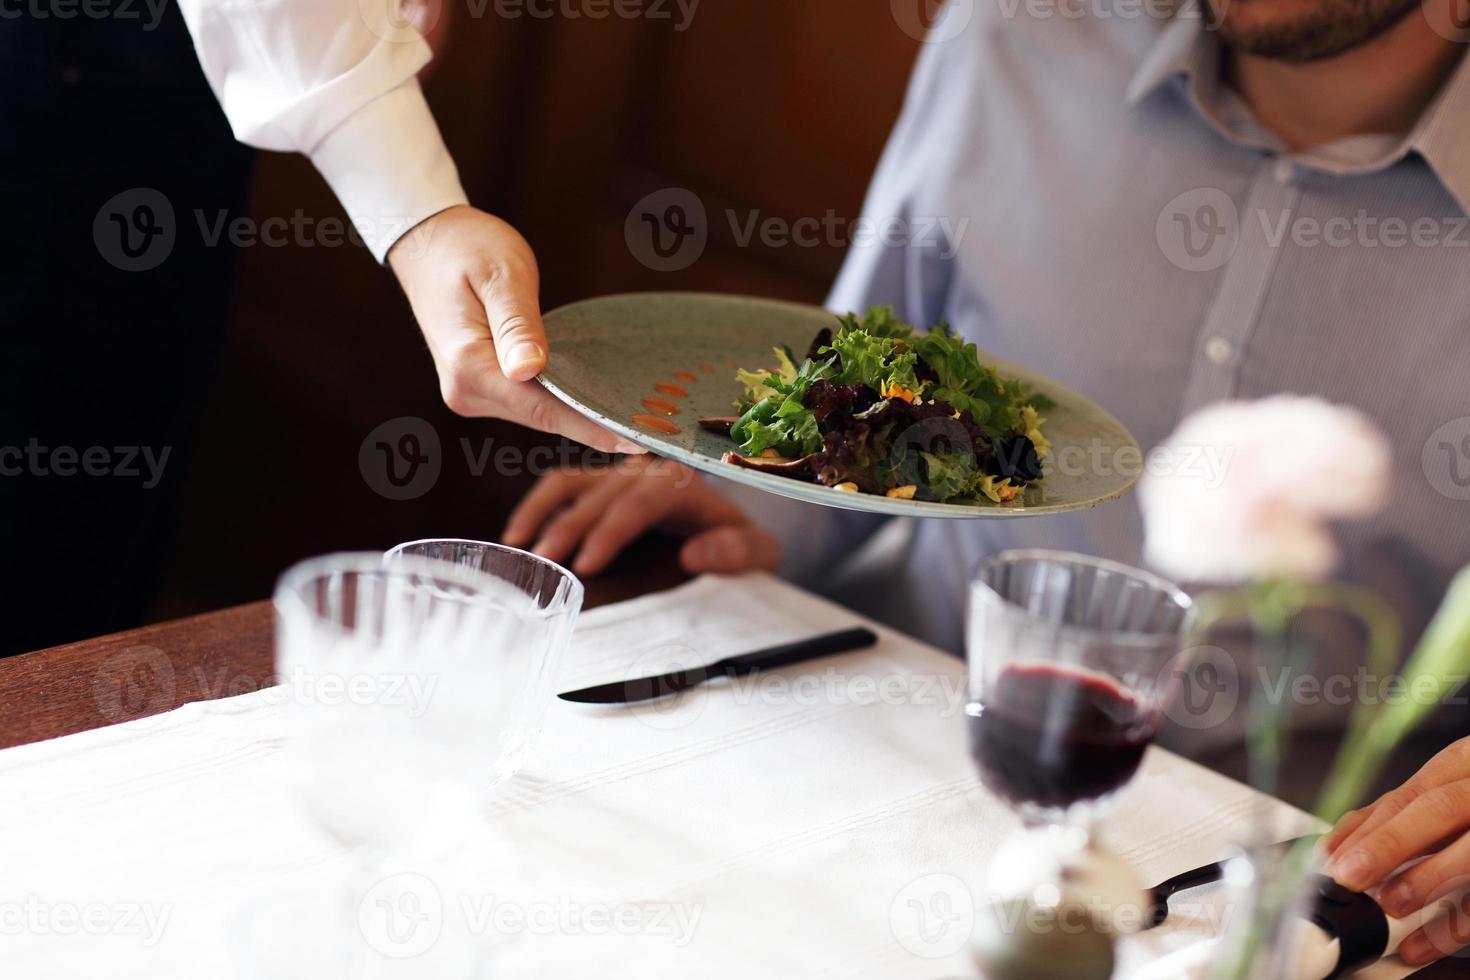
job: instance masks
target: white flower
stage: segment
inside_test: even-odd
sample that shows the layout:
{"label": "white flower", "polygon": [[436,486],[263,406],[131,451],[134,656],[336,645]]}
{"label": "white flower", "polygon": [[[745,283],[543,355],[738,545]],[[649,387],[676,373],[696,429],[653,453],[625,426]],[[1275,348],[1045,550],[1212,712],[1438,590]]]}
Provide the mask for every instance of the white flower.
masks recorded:
{"label": "white flower", "polygon": [[1221,402],[1191,415],[1153,454],[1138,491],[1146,529],[1146,560],[1166,574],[1191,582],[1234,582],[1258,577],[1323,578],[1336,567],[1340,556],[1327,523],[1331,519],[1369,516],[1383,507],[1389,492],[1391,452],[1386,436],[1361,412],[1312,398],[1281,395],[1254,402]]}

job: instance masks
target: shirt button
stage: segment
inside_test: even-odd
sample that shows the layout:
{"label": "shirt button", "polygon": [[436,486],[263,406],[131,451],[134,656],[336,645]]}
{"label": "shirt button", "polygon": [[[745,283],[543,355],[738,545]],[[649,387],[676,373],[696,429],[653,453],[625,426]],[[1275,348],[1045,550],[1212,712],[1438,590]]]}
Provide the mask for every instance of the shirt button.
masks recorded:
{"label": "shirt button", "polygon": [[1205,345],[1205,354],[1209,361],[1217,365],[1225,365],[1231,362],[1234,356],[1234,347],[1228,339],[1219,336],[1210,338]]}
{"label": "shirt button", "polygon": [[1285,186],[1293,184],[1297,178],[1297,166],[1291,161],[1287,159],[1279,159],[1274,163],[1273,172],[1274,178],[1278,184]]}

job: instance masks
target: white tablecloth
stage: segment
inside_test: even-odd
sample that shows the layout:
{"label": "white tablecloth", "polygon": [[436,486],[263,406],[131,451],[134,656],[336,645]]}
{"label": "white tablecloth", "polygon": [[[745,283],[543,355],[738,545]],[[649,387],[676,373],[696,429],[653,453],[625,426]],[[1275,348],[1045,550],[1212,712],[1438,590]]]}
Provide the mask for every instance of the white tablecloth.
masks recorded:
{"label": "white tablecloth", "polygon": [[[963,664],[906,637],[882,629],[877,648],[779,671],[736,685],[715,683],[666,705],[606,708],[555,702],[539,750],[491,805],[487,833],[446,863],[389,867],[356,909],[359,938],[387,963],[375,975],[443,978],[453,950],[472,949],[485,977],[774,978],[941,977],[973,974],[962,948],[974,904],[986,901],[986,859],[1015,822],[979,785],[966,751]],[[280,699],[270,691],[185,706],[166,715],[0,753],[0,976],[19,980],[145,977],[195,980],[259,975],[276,919],[308,931],[317,899],[353,867],[353,858],[304,817],[281,775]],[[644,674],[860,622],[859,617],[764,575],[710,579],[584,615],[557,689]],[[1150,882],[1217,859],[1263,805],[1286,838],[1309,827],[1306,816],[1166,752],[1151,749],[1146,765],[1107,823],[1107,840]],[[1123,969],[1207,934],[1208,916],[1127,940]]]}

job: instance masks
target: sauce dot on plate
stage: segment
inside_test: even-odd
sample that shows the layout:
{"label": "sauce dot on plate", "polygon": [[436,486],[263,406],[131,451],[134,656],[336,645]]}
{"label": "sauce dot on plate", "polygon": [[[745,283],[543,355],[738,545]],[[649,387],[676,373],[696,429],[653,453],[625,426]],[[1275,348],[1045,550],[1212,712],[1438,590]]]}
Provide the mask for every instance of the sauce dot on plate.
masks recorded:
{"label": "sauce dot on plate", "polygon": [[674,415],[679,413],[679,408],[671,402],[662,399],[649,397],[642,400],[642,405],[651,412],[660,413],[666,415]]}
{"label": "sauce dot on plate", "polygon": [[684,398],[688,397],[688,391],[684,388],[680,386],[666,383],[658,383],[653,386],[657,392],[661,394],[676,398]]}
{"label": "sauce dot on plate", "polygon": [[679,426],[663,416],[642,414],[635,414],[631,418],[634,423],[647,429],[665,434],[675,434],[679,432]]}
{"label": "sauce dot on plate", "polygon": [[694,374],[687,371],[679,371],[674,373],[676,378],[687,383],[695,383],[700,379]]}
{"label": "sauce dot on plate", "polygon": [[698,367],[699,371],[707,374],[715,372],[713,365],[706,363],[701,363]]}

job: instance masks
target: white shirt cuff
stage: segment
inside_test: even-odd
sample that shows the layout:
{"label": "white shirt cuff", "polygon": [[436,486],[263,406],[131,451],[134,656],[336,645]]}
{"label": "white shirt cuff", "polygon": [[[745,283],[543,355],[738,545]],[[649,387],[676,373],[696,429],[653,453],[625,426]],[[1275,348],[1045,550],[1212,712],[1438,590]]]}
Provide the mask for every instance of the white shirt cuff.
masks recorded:
{"label": "white shirt cuff", "polygon": [[448,208],[469,203],[454,165],[416,79],[411,79],[361,107],[322,139],[308,155],[342,204],[372,254],[381,264],[392,246],[420,222]]}

